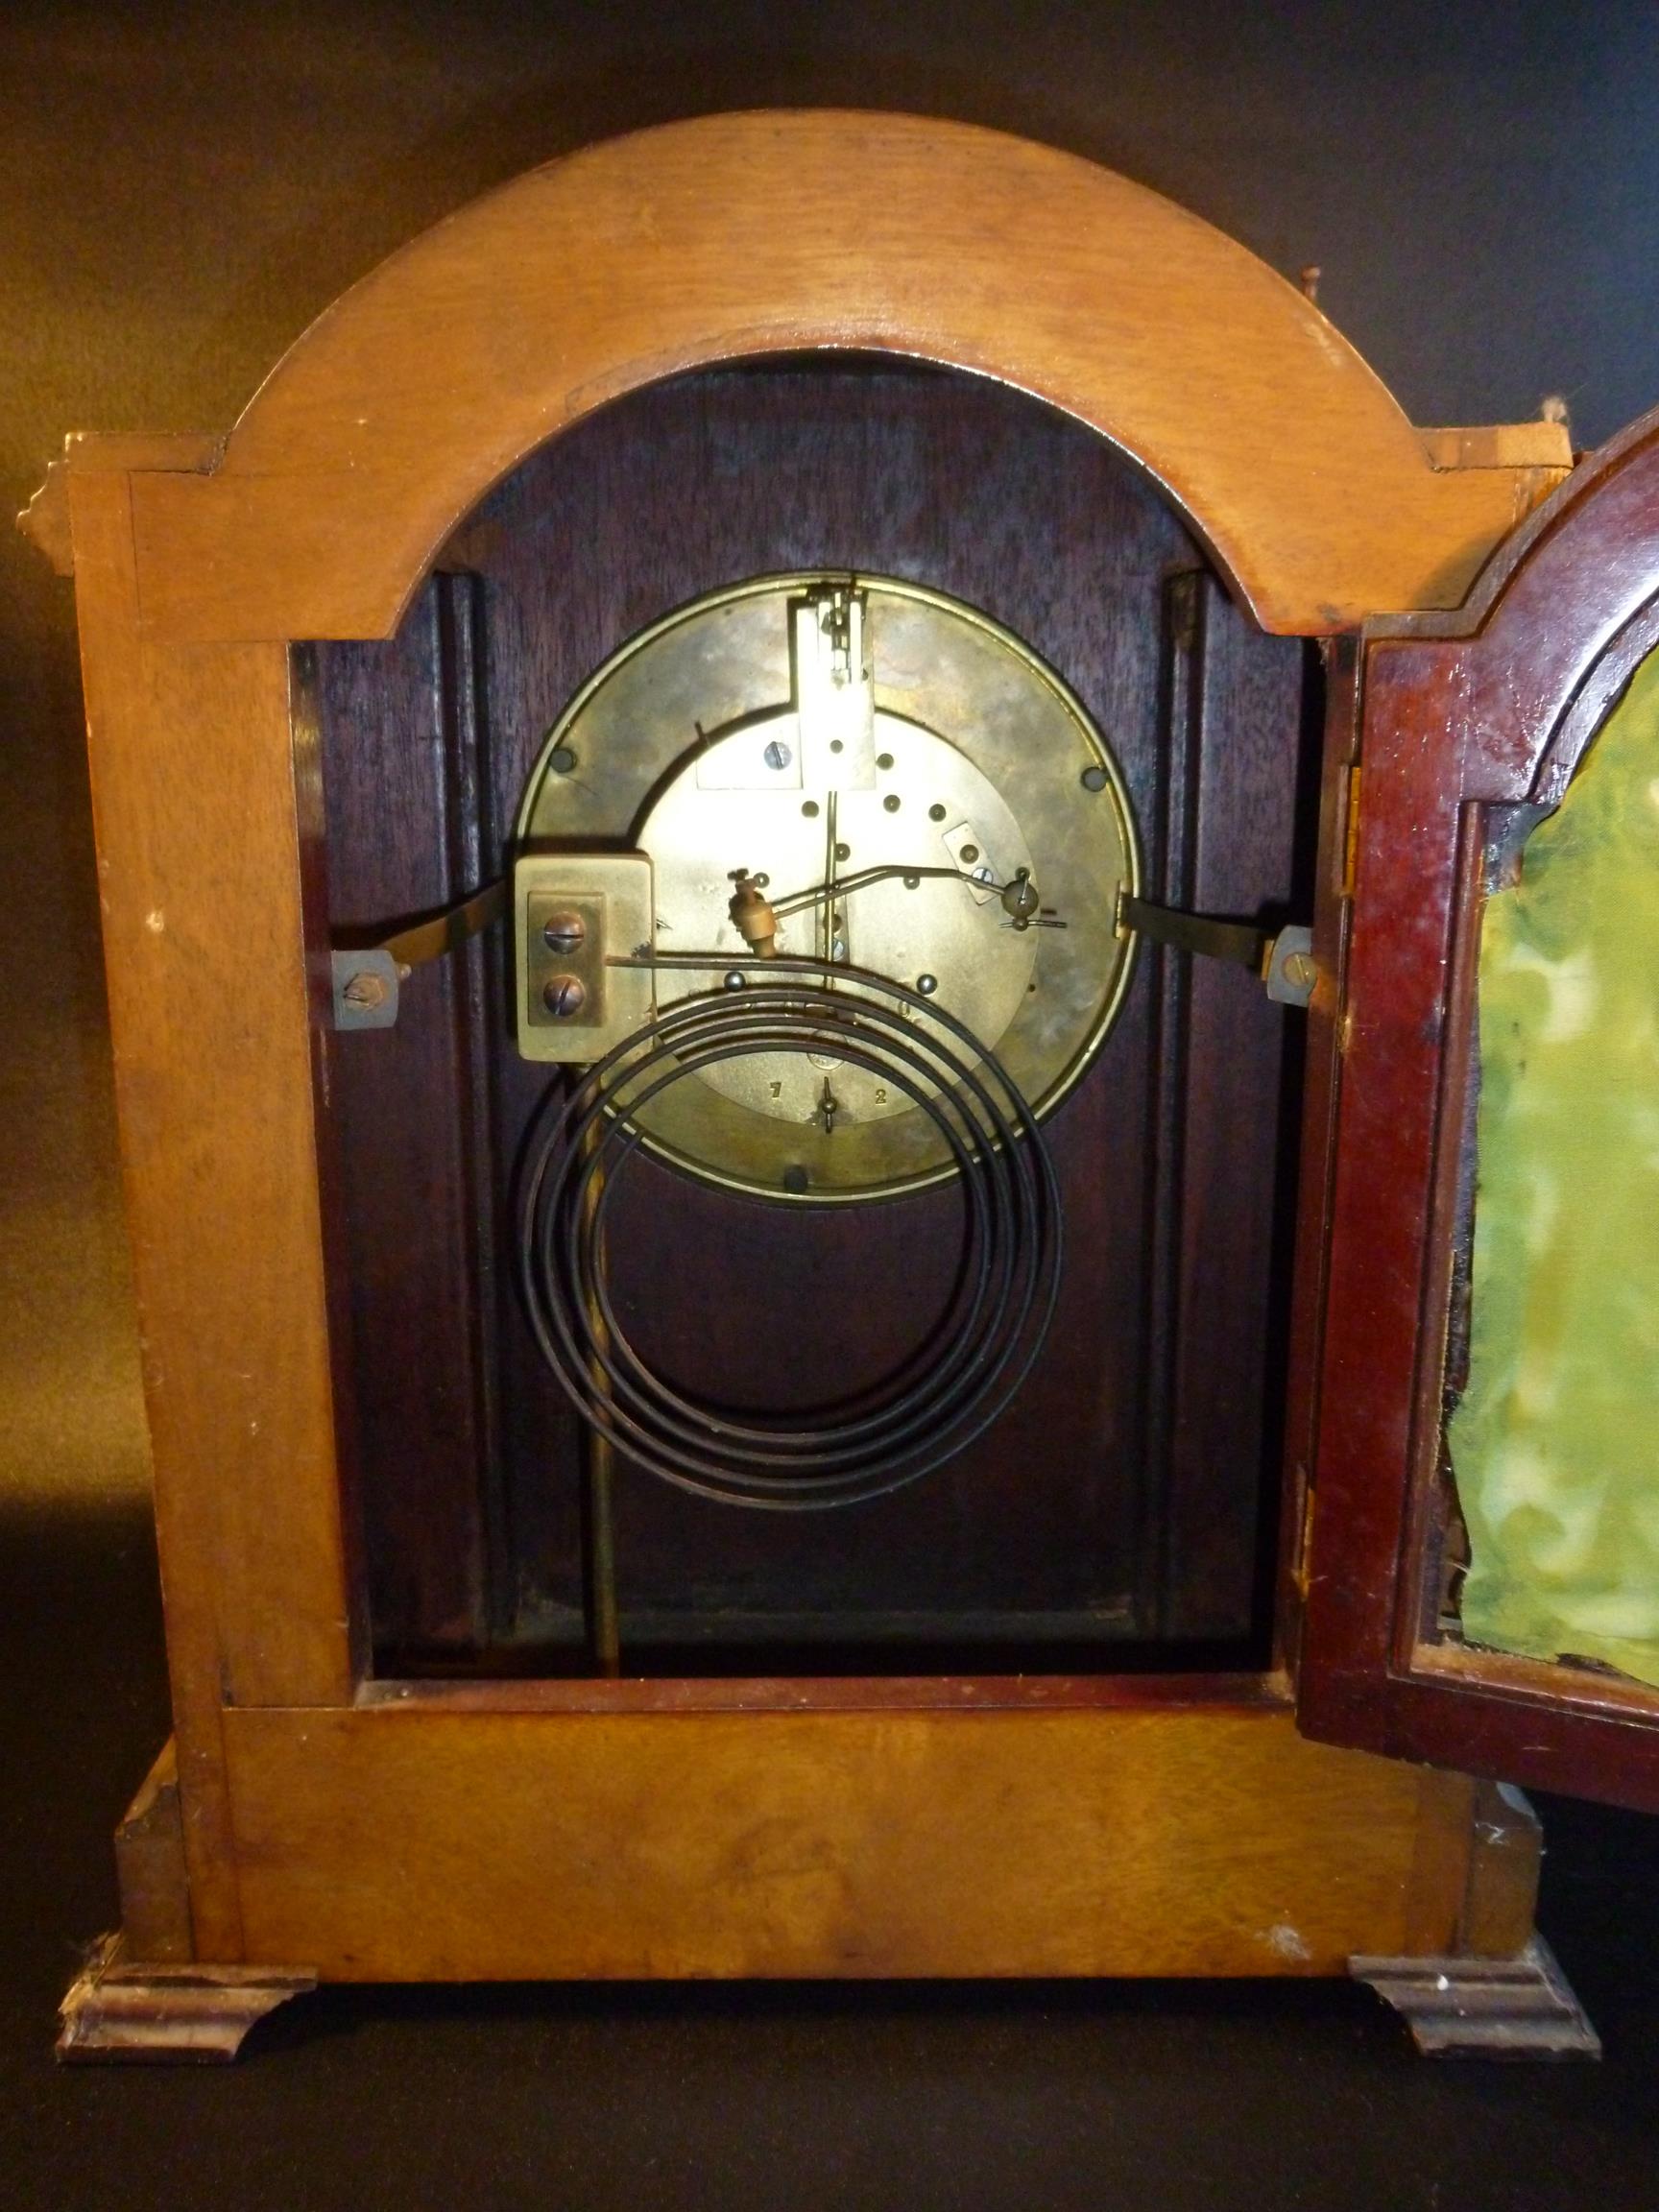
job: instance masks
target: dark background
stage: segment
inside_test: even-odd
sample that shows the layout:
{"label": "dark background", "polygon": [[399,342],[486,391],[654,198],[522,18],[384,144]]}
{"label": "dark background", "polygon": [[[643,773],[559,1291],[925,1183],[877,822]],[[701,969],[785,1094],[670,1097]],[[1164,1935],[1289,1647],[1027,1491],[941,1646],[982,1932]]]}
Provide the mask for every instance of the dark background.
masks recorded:
{"label": "dark background", "polygon": [[[49,2017],[75,1949],[113,1916],[107,1831],[166,1728],[135,1342],[122,1238],[70,594],[21,540],[0,530],[0,878],[5,884],[0,1173],[0,2197],[18,2205],[759,2204],[1604,2206],[1659,2204],[1656,1828],[1605,1811],[1551,1806],[1544,1921],[1610,2043],[1600,2073],[1423,2067],[1361,1993],[1338,1987],[328,1993],[261,2030],[253,2061],[232,2077],[53,2074]],[[1582,445],[1602,440],[1659,396],[1659,13],[1647,5],[1063,5],[1063,0],[617,5],[36,7],[14,0],[0,18],[0,492],[20,506],[66,430],[223,430],[280,351],[353,276],[450,208],[537,160],[633,125],[735,105],[854,104],[950,114],[1045,137],[1167,192],[1288,272],[1319,262],[1322,304],[1421,422],[1519,420],[1559,392]]]}

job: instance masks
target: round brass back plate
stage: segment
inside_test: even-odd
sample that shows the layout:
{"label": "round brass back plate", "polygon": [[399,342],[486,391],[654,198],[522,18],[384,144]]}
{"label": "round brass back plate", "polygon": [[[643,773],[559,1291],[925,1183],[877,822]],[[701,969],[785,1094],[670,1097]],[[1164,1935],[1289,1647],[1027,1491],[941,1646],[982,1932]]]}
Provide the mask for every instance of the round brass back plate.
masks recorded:
{"label": "round brass back plate", "polygon": [[[693,602],[633,639],[596,672],[552,728],[528,781],[517,828],[521,851],[636,847],[653,859],[658,951],[706,951],[758,966],[728,912],[737,876],[764,877],[764,899],[782,907],[776,948],[876,970],[935,999],[991,1048],[1038,1112],[1049,1113],[1081,1075],[1122,1002],[1133,947],[1115,930],[1118,890],[1139,891],[1139,860],[1123,780],[1103,737],[1068,685],[1013,635],[968,606],[912,584],[826,572],[759,578]],[[800,1202],[870,1198],[913,1189],[951,1171],[934,1123],[878,1074],[820,1055],[773,1053],[726,1063],[672,1087],[639,1115],[650,1143],[689,1170],[719,1183]],[[720,973],[657,972],[657,1003],[720,985]],[[1037,898],[1025,927],[1000,894],[1023,872]]]}

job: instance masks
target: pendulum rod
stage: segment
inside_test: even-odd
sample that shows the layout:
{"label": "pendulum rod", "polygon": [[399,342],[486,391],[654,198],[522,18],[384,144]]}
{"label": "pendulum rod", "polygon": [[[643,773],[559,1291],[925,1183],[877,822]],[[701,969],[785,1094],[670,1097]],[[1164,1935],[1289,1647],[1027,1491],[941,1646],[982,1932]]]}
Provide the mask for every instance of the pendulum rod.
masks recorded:
{"label": "pendulum rod", "polygon": [[[591,1422],[584,1422],[582,1469],[585,1549],[585,1609],[590,1659],[596,1674],[613,1679],[620,1674],[620,1640],[614,1537],[614,1449],[610,1437]],[[583,1197],[584,1227],[590,1225],[603,1190],[605,1167],[595,1159]],[[604,1315],[590,1295],[587,1318],[596,1347],[609,1350],[609,1337]],[[592,1387],[599,1396],[607,1397],[610,1384],[597,1357],[590,1366]],[[585,1140],[589,1152],[596,1151],[603,1138],[597,1123]],[[578,1065],[571,1070],[571,1085],[579,1087],[589,1070]]]}

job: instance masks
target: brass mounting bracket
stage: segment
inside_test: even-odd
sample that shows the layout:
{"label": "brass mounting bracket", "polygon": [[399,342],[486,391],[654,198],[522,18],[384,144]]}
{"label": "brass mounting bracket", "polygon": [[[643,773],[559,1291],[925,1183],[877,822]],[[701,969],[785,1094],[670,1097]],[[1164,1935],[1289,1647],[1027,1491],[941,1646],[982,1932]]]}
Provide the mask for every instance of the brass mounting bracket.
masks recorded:
{"label": "brass mounting bracket", "polygon": [[360,947],[333,949],[331,959],[334,1027],[342,1031],[394,1027],[398,1017],[400,985],[414,968],[457,950],[502,916],[506,908],[507,885],[498,878],[462,902],[404,925],[384,940]]}
{"label": "brass mounting bracket", "polygon": [[617,970],[612,955],[651,950],[656,935],[652,863],[645,854],[636,852],[609,854],[529,854],[517,860],[513,878],[518,1049],[524,1058],[540,1062],[583,1063],[597,1060],[650,1019],[655,997],[650,971]]}
{"label": "brass mounting bracket", "polygon": [[1117,929],[1120,937],[1138,932],[1170,949],[1247,967],[1259,976],[1271,1001],[1294,1007],[1309,1006],[1318,977],[1310,926],[1290,925],[1273,934],[1253,924],[1207,916],[1164,906],[1124,892],[1118,893]]}

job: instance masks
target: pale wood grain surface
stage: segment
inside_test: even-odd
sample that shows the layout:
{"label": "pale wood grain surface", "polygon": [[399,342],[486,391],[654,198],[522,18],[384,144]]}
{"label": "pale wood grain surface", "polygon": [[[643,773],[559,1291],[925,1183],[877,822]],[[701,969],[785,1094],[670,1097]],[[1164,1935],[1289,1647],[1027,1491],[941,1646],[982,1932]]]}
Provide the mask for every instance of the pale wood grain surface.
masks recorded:
{"label": "pale wood grain surface", "polygon": [[511,1715],[421,1711],[236,1712],[226,1715],[250,1960],[303,1958],[335,1979],[1339,1973],[1356,1949],[1450,1949],[1468,1866],[1443,1777],[1304,1743],[1286,1712],[1195,1705],[1160,1712]]}
{"label": "pale wood grain surface", "polygon": [[134,487],[146,622],[175,638],[387,636],[419,577],[467,510],[529,449],[608,399],[653,379],[714,361],[821,347],[917,355],[1006,380],[1077,416],[1132,452],[1187,512],[1266,628],[1318,634],[1384,609],[1454,605],[1518,512],[1515,468],[1434,469],[1422,438],[1359,356],[1298,291],[1245,250],[1164,198],[1075,156],[973,126],[903,116],[814,110],[704,117],[605,143],[534,171],[440,224],[350,290],[290,351],[241,419],[213,475],[147,475]]}
{"label": "pale wood grain surface", "polygon": [[202,1804],[195,1762],[207,1756],[217,1700],[345,1697],[351,1685],[326,1326],[296,795],[290,757],[288,653],[279,645],[169,647],[143,640],[136,607],[128,476],[72,474],[78,592],[116,1088],[180,1725],[180,1770],[189,1824]]}

